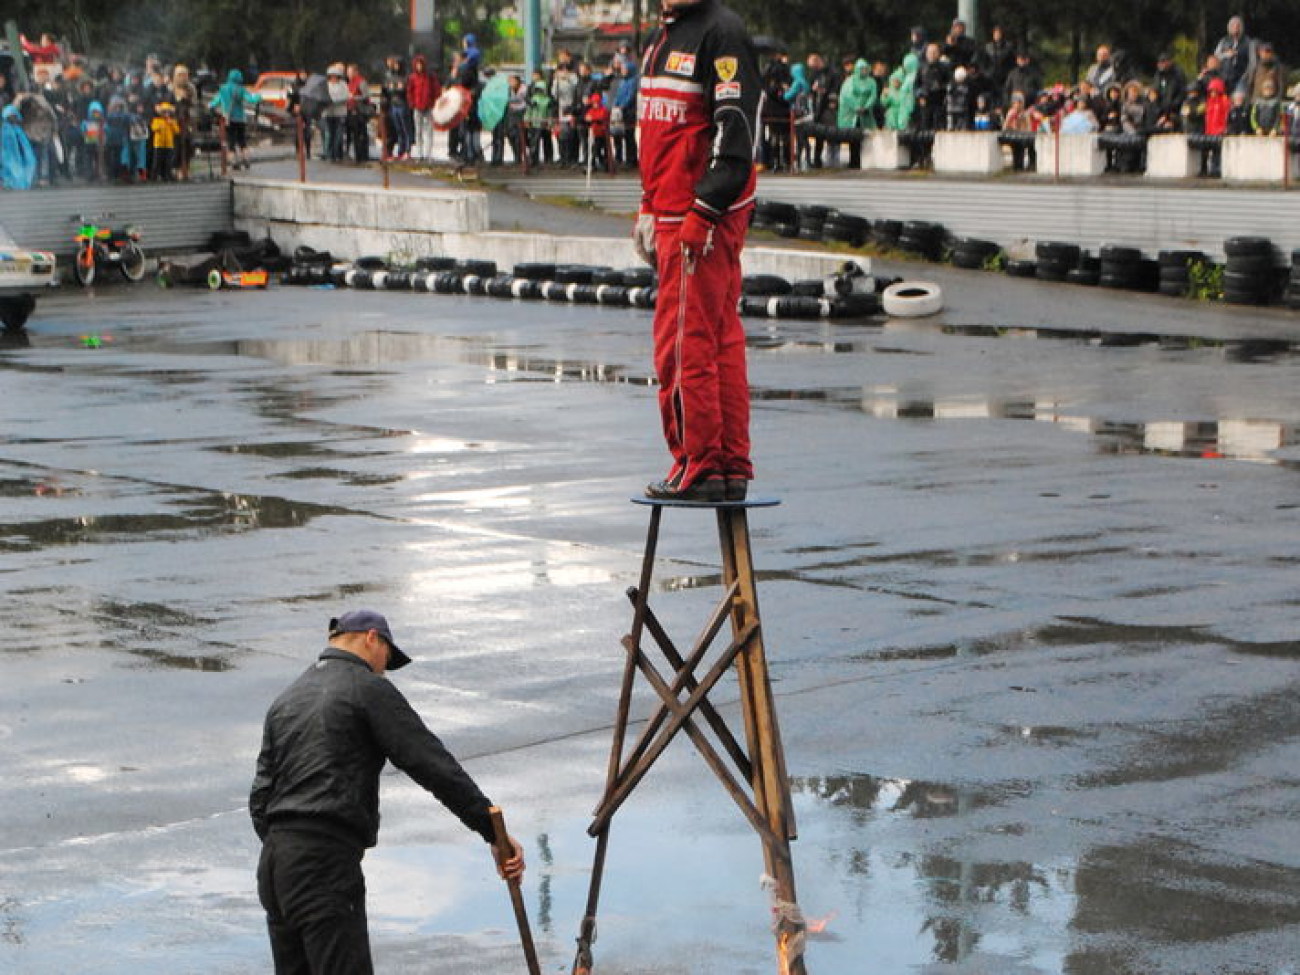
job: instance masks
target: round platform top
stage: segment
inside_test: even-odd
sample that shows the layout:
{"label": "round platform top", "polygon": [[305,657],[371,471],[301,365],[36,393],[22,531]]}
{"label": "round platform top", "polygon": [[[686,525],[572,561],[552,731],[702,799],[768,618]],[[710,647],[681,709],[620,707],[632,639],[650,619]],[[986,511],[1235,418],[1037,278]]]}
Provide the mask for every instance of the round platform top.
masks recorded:
{"label": "round platform top", "polygon": [[656,507],[666,507],[704,509],[717,509],[762,508],[778,506],[782,503],[780,499],[768,497],[752,497],[744,500],[711,502],[652,498],[644,496],[634,496],[629,499],[634,504]]}

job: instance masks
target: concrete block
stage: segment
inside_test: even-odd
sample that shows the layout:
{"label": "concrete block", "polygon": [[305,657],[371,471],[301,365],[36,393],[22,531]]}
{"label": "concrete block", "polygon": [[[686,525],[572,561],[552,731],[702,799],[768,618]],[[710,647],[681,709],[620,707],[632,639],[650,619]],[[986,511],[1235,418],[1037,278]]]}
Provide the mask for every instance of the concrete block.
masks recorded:
{"label": "concrete block", "polygon": [[1004,167],[1004,157],[995,132],[959,131],[936,131],[932,156],[935,173],[951,173],[987,175],[1001,172]]}
{"label": "concrete block", "polygon": [[300,184],[295,182],[239,179],[234,183],[234,214],[236,219],[257,218],[276,222],[431,233],[472,232],[485,231],[488,226],[487,194],[475,191],[451,189],[385,190],[379,187],[332,184]]}
{"label": "concrete block", "polygon": [[864,140],[861,161],[862,169],[885,170],[907,169],[911,161],[910,151],[899,143],[899,133],[891,130],[876,130],[867,134]]}
{"label": "concrete block", "polygon": [[1298,173],[1295,155],[1285,148],[1282,137],[1252,136],[1230,136],[1223,139],[1222,168],[1222,178],[1227,182],[1281,183],[1286,179],[1295,179]]}
{"label": "concrete block", "polygon": [[1173,133],[1153,135],[1149,138],[1147,144],[1147,162],[1145,176],[1155,179],[1178,179],[1198,176],[1201,154],[1200,150],[1189,149],[1186,135]]}
{"label": "concrete block", "polygon": [[1038,175],[1070,177],[1090,177],[1100,175],[1105,171],[1105,153],[1099,148],[1096,134],[1072,134],[1040,133],[1036,142]]}

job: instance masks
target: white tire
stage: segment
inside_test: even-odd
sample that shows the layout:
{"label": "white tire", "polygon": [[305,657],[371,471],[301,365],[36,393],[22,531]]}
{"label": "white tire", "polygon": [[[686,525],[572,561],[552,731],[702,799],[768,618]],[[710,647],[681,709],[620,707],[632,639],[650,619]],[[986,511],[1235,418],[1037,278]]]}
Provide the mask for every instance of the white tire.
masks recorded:
{"label": "white tire", "polygon": [[930,316],[942,311],[943,305],[942,292],[938,285],[927,282],[899,282],[887,287],[881,297],[881,308],[887,316],[898,318],[910,318]]}

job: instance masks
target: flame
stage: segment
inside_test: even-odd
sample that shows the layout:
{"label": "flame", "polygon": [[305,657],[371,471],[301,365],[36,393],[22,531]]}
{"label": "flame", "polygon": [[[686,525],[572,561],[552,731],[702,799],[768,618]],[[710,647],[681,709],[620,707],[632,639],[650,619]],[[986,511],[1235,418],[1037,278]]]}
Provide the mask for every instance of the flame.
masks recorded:
{"label": "flame", "polygon": [[809,934],[815,935],[819,935],[825,932],[829,925],[838,915],[838,911],[834,910],[824,918],[807,921],[806,929]]}
{"label": "flame", "polygon": [[789,940],[789,934],[782,932],[779,936],[777,945],[778,965],[778,975],[790,975],[788,952],[787,947]]}

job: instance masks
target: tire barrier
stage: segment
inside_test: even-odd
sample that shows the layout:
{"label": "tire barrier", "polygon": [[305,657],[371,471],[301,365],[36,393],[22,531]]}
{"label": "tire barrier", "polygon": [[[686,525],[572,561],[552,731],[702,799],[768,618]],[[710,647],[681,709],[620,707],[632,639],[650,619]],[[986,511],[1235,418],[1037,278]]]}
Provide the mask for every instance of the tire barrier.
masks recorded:
{"label": "tire barrier", "polygon": [[825,235],[825,227],[831,208],[820,205],[804,205],[797,207],[797,235],[799,239],[817,242],[823,241]]}
{"label": "tire barrier", "polygon": [[996,242],[972,238],[958,238],[953,241],[952,250],[952,262],[955,266],[967,269],[982,269],[1001,252],[1001,247]]}
{"label": "tire barrier", "polygon": [[770,296],[777,296],[790,294],[792,289],[790,282],[776,275],[761,274],[744,276],[742,280],[742,295],[755,297]]}
{"label": "tire barrier", "polygon": [[847,244],[853,247],[860,247],[867,243],[870,238],[872,227],[871,222],[865,218],[832,210],[826,218],[824,225],[824,234],[826,240]]}
{"label": "tire barrier", "polygon": [[1209,257],[1202,252],[1186,250],[1160,251],[1157,260],[1160,268],[1158,289],[1161,294],[1172,297],[1185,297],[1189,295],[1192,287],[1191,270],[1193,266],[1209,264]]}
{"label": "tire barrier", "polygon": [[450,257],[439,257],[430,256],[418,258],[415,263],[415,269],[425,271],[449,271],[454,269],[456,265],[455,259]]}
{"label": "tire barrier", "polygon": [[1224,242],[1224,250],[1227,256],[1223,277],[1223,297],[1227,303],[1258,305],[1267,304],[1272,298],[1278,278],[1272,243],[1267,237],[1233,237]]}
{"label": "tire barrier", "polygon": [[817,319],[864,317],[877,314],[881,308],[880,297],[873,293],[831,297],[818,297],[789,294],[774,296],[746,295],[741,297],[740,312],[742,316],[809,320]]}
{"label": "tire barrier", "polygon": [[909,221],[902,224],[897,242],[898,249],[916,254],[932,261],[939,261],[943,255],[945,232],[942,224],[920,221]]}
{"label": "tire barrier", "polygon": [[927,282],[905,282],[889,285],[880,296],[882,309],[887,315],[897,318],[908,318],[927,317],[938,313],[943,307],[942,291],[938,285]]}
{"label": "tire barrier", "polygon": [[[358,290],[406,291],[429,294],[486,296],[500,299],[536,300],[653,310],[657,295],[653,271],[648,268],[615,269],[576,265],[557,267],[552,265],[520,264],[513,273],[475,274],[466,269],[495,270],[493,262],[458,261],[451,270],[375,267],[375,261],[366,260],[367,268],[352,264],[323,265],[310,253],[307,260],[293,264],[281,279],[285,285],[346,287]],[[744,279],[745,289],[739,307],[743,315],[768,318],[815,319],[858,318],[877,314],[882,307],[876,280],[854,261],[848,261],[829,277],[800,282],[802,293],[796,294],[790,282],[778,275],[754,275]],[[554,277],[542,281],[533,276],[544,270],[554,270]]]}
{"label": "tire barrier", "polygon": [[1059,282],[1066,281],[1070,272],[1078,268],[1082,252],[1078,245],[1060,242],[1044,241],[1036,244],[1035,251],[1036,262],[1035,275],[1040,280]]}
{"label": "tire barrier", "polygon": [[[906,252],[934,262],[948,258],[954,266],[973,270],[1002,268],[1009,276],[1144,292],[1157,292],[1172,297],[1194,297],[1190,267],[1198,264],[1213,272],[1216,267],[1205,252],[1186,250],[1162,251],[1158,259],[1147,259],[1137,247],[1106,244],[1095,256],[1070,241],[1037,241],[1032,255],[1006,256],[996,241],[957,237],[949,241],[943,224],[882,218],[873,220],[820,205],[799,205],[763,199],[756,201],[752,227],[790,238],[816,239],[857,248],[869,245]],[[1225,240],[1224,300],[1235,303],[1264,304],[1276,300],[1300,311],[1300,269],[1290,272],[1277,261],[1271,241],[1266,238],[1243,236]],[[1113,152],[1141,152],[1142,137],[1119,136],[1106,140],[1106,147]],[[813,281],[792,282],[789,297],[820,297]],[[926,150],[933,133],[905,133],[903,141],[916,150]],[[1004,145],[1032,143],[1034,133],[1000,133],[999,142]],[[1221,137],[1188,135],[1190,148],[1220,144]],[[1300,265],[1300,251],[1297,247],[1290,266]]]}
{"label": "tire barrier", "polygon": [[1300,249],[1296,249],[1291,256],[1291,266],[1283,294],[1283,301],[1286,307],[1293,310],[1300,310]]}
{"label": "tire barrier", "polygon": [[[1217,297],[1206,292],[1218,269],[1205,252],[1190,250],[1161,251],[1157,259],[1146,258],[1138,247],[1106,244],[1095,255],[1068,241],[1037,241],[1032,257],[1005,255],[997,241],[968,237],[951,238],[941,223],[883,218],[873,220],[818,204],[799,205],[760,198],[755,204],[751,227],[791,238],[826,241],[858,248],[869,245],[908,252],[934,262],[948,258],[954,266],[974,270],[1002,269],[1009,276],[1115,289],[1157,292],[1170,297]],[[647,266],[623,269],[533,262],[517,264],[510,275],[499,274],[495,262],[435,257],[419,258],[412,269],[388,270],[379,257],[363,258],[352,265],[333,265],[330,253],[301,246],[288,258],[279,257],[280,266],[288,265],[283,281],[292,284],[349,286],[348,271],[354,287],[452,294],[487,294],[503,298],[654,307],[655,271]],[[1300,311],[1300,247],[1292,253],[1290,268],[1282,265],[1270,239],[1240,235],[1224,241],[1223,300],[1233,304],[1265,304],[1277,301]],[[853,284],[838,274],[826,278],[790,282],[776,275],[750,275],[743,282],[743,307],[765,317],[834,317],[863,314],[862,283]],[[246,242],[247,235],[223,234],[222,243]],[[1203,268],[1207,274],[1194,285],[1192,268]],[[850,297],[856,301],[822,304],[823,299]],[[772,304],[771,298],[790,298],[791,302]]]}

